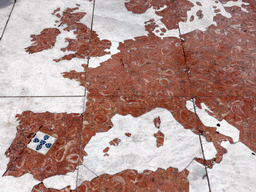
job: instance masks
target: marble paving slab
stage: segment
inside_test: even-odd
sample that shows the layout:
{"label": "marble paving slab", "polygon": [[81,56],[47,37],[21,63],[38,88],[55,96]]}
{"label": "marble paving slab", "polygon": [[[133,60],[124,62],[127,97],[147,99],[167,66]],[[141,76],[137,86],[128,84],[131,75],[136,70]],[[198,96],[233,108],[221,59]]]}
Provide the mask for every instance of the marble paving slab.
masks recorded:
{"label": "marble paving slab", "polygon": [[[69,98],[65,97],[59,98],[54,98],[50,97],[48,98],[0,98],[1,126],[1,140],[0,144],[1,156],[1,175],[5,174],[6,170],[8,169],[7,165],[10,160],[10,158],[5,157],[5,153],[8,149],[16,137],[17,129],[19,122],[17,114],[21,114],[25,112],[30,113],[34,112],[38,114],[51,113],[81,113],[83,109],[83,97],[79,98]],[[31,191],[34,185],[41,183],[37,180],[35,180],[31,174],[28,173],[20,177],[16,177],[10,176],[1,177],[1,191],[20,191],[22,192],[27,191]],[[24,140],[21,140],[19,145],[22,149],[27,146],[22,145]],[[28,163],[27,166],[31,166]],[[34,124],[33,121],[30,123]],[[17,161],[15,162],[22,163]]]}
{"label": "marble paving slab", "polygon": [[[82,64],[87,64],[87,58],[81,59],[75,58],[72,60],[65,60],[61,62],[53,61],[73,52],[74,51],[65,51],[61,49],[68,45],[66,38],[75,38],[74,30],[64,30],[67,24],[60,25],[60,15],[68,8],[79,8],[84,16],[83,20],[77,21],[91,27],[92,7],[92,3],[88,1],[78,1],[71,3],[68,1],[51,1],[45,0],[40,2],[40,6],[38,2],[24,1],[18,1],[15,6],[7,28],[5,34],[1,40],[0,51],[0,58],[1,62],[0,67],[1,71],[0,84],[1,88],[0,95],[3,96],[57,96],[84,95],[84,88],[80,86],[77,82],[63,79],[62,73],[67,71],[76,70],[80,71],[83,70]],[[61,17],[66,17],[67,13],[65,14]],[[72,10],[78,12],[77,9]],[[59,12],[56,10],[60,8]]]}
{"label": "marble paving slab", "polygon": [[[199,124],[199,128],[201,131],[202,137],[209,141],[213,142],[217,150],[214,158],[206,160],[206,164],[208,167],[208,173],[212,191],[219,191],[223,190],[228,191],[254,191],[256,174],[255,169],[255,125],[256,121],[255,104],[255,97],[199,97],[194,101],[196,114],[198,114]],[[203,143],[204,155],[213,150]],[[188,108],[192,105],[192,101],[188,101],[187,104]],[[211,127],[210,129],[205,127]]]}

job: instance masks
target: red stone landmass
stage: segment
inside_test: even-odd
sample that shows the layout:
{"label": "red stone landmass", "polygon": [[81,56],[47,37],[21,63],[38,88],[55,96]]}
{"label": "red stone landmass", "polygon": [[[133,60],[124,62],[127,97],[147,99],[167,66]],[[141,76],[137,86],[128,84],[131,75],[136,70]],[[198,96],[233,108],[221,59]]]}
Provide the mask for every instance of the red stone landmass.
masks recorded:
{"label": "red stone landmass", "polygon": [[80,186],[76,190],[71,190],[69,186],[61,190],[51,189],[46,188],[42,183],[35,186],[32,190],[32,192],[71,192],[100,191],[114,191],[112,192],[122,191],[129,192],[134,191],[138,192],[151,191],[157,191],[170,192],[168,191],[177,192],[189,192],[189,182],[187,179],[189,172],[185,170],[181,172],[174,168],[170,168],[166,170],[160,169],[154,172],[152,171],[144,171],[141,175],[135,170],[126,170],[121,172],[114,175],[109,175],[105,174],[100,176],[96,178],[91,181],[86,181]]}
{"label": "red stone landmass", "polygon": [[[213,116],[220,121],[224,119],[240,131],[240,141],[242,142],[252,150],[256,152],[256,113],[255,111],[256,107],[255,103],[256,99],[256,78],[255,74],[256,68],[255,64],[256,60],[255,48],[256,40],[256,8],[255,10],[256,2],[248,0],[250,6],[243,5],[250,13],[242,11],[239,7],[235,6],[230,8],[225,8],[233,17],[228,18],[218,15],[214,18],[218,25],[216,26],[212,25],[204,32],[196,31],[183,35],[184,41],[184,49],[187,63],[190,69],[189,79],[191,83],[192,93],[196,99],[196,105],[200,107],[200,103],[205,103],[213,112]],[[208,141],[215,141],[215,146],[218,150],[218,154],[215,162],[219,163],[225,150],[220,146],[216,147],[216,142],[221,142],[223,136],[214,130],[206,130],[203,126],[199,124],[199,128]],[[232,138],[228,138],[232,142]]]}
{"label": "red stone landmass", "polygon": [[148,9],[152,7],[157,10],[166,6],[166,8],[161,11],[156,11],[156,14],[163,17],[161,20],[162,22],[169,30],[174,29],[178,29],[178,23],[181,22],[185,22],[187,19],[187,11],[189,11],[194,5],[190,2],[186,0],[135,0],[129,0],[131,1],[125,3],[125,5],[128,11],[132,11],[133,13],[140,14],[145,13]]}
{"label": "red stone landmass", "polygon": [[124,134],[128,137],[131,137],[131,133],[126,133]]}
{"label": "red stone landmass", "polygon": [[159,116],[153,120],[155,127],[159,129],[160,127],[161,121]]}
{"label": "red stone landmass", "polygon": [[187,67],[185,63],[181,43],[177,38],[166,38],[163,40],[153,35],[149,29],[150,35],[139,37],[134,40],[127,40],[119,46],[120,53],[113,55],[111,59],[103,63],[97,68],[87,68],[85,72],[76,72],[74,71],[65,73],[65,77],[74,76],[87,88],[88,92],[87,99],[87,108],[83,115],[87,123],[85,124],[82,135],[83,143],[88,143],[91,137],[98,132],[107,132],[113,125],[110,119],[117,113],[123,115],[131,114],[132,116],[137,117],[157,107],[165,108],[171,111],[177,121],[181,123],[186,129],[190,129],[196,134],[201,134],[205,131],[204,135],[208,141],[213,141],[216,147],[221,160],[223,153],[220,145],[221,141],[230,139],[227,137],[216,133],[216,128],[207,127],[197,124],[196,115],[186,109],[186,101],[191,97],[170,97],[173,96],[186,96],[190,95],[190,86],[187,74]]}
{"label": "red stone landmass", "polygon": [[156,137],[156,146],[158,147],[163,146],[164,142],[164,134],[159,130],[156,134],[154,134],[155,139]]}
{"label": "red stone landmass", "polygon": [[[88,70],[86,86],[91,95],[100,96],[123,96],[124,101],[126,97],[141,96],[171,96],[175,95],[184,96],[189,95],[189,84],[186,71],[187,68],[185,64],[180,40],[176,38],[167,38],[163,40],[153,35],[138,37],[133,40],[127,40],[120,44],[118,48],[120,53],[113,55],[112,58],[100,65],[102,66],[94,69],[90,68]],[[80,82],[84,81],[82,78]]]}
{"label": "red stone landmass", "polygon": [[[11,145],[5,154],[10,160],[7,166],[8,167],[5,176],[9,175],[17,177],[21,176],[27,173],[29,173],[33,175],[35,179],[42,181],[46,178],[56,175],[62,175],[74,171],[78,164],[86,154],[84,151],[80,151],[80,135],[82,127],[82,114],[69,114],[63,113],[53,114],[48,112],[44,113],[34,113],[30,111],[27,111],[17,116],[19,121],[19,125],[17,128],[17,132],[16,137]],[[26,147],[38,130],[57,138],[57,139],[46,155],[41,154]]]}
{"label": "red stone landmass", "polygon": [[213,25],[209,26],[205,32],[197,30],[181,36],[184,40],[184,49],[186,57],[186,62],[190,69],[189,77],[191,82],[192,94],[195,96],[256,96],[256,79],[255,75],[256,67],[254,64],[256,61],[256,56],[254,52],[256,40],[255,38],[256,32],[255,22],[256,24],[256,10],[253,10],[251,6],[244,6],[250,12],[248,13],[241,11],[241,8],[235,6],[230,8],[225,8],[232,16],[231,18],[227,18],[219,14],[213,18],[218,26]]}
{"label": "red stone landmass", "polygon": [[70,31],[74,30],[74,34],[76,35],[76,39],[74,39],[66,38],[66,42],[68,42],[68,46],[60,50],[64,52],[67,51],[71,51],[76,53],[68,54],[58,59],[54,59],[54,61],[58,62],[62,60],[70,60],[73,58],[77,58],[82,59],[88,57],[98,57],[111,53],[109,52],[104,51],[105,49],[109,49],[111,45],[111,41],[105,40],[100,41],[95,31],[91,31],[87,26],[79,22],[85,15],[87,13],[82,12],[78,12],[74,13],[75,10],[80,9],[77,7],[75,8],[67,8],[64,12],[63,10],[62,16],[58,22],[60,24],[59,26],[65,27],[64,30],[66,31]]}
{"label": "red stone landmass", "polygon": [[31,35],[32,40],[30,41],[35,42],[29,47],[25,48],[26,52],[31,53],[29,54],[40,52],[44,50],[45,50],[53,48],[56,42],[56,40],[57,36],[61,33],[59,29],[55,28],[46,28],[38,35]]}
{"label": "red stone landmass", "polygon": [[60,11],[60,7],[56,9],[55,9],[53,13],[52,14],[52,15],[56,15],[58,11],[59,12]]}
{"label": "red stone landmass", "polygon": [[106,147],[103,151],[104,153],[108,152],[110,148],[108,147]]}
{"label": "red stone landmass", "polygon": [[[62,57],[58,59],[54,59],[54,61],[58,62],[62,60],[70,60],[76,58],[83,59],[87,57],[98,57],[111,53],[104,50],[111,48],[111,42],[107,40],[100,40],[98,36],[95,31],[91,31],[88,27],[79,21],[87,14],[84,12],[79,12],[73,13],[80,8],[78,4],[76,8],[68,8],[63,11],[61,15],[59,12],[60,8],[56,9],[52,14],[56,16],[60,20],[56,20],[56,23],[58,23],[58,27],[64,28],[65,31],[73,31],[76,36],[76,39],[65,38],[65,41],[68,42],[68,46],[60,49],[64,52],[69,51],[76,52],[71,54],[67,54]],[[34,53],[53,48],[55,44],[57,36],[61,33],[59,29],[55,28],[47,28],[42,31],[40,35],[31,35],[32,41],[36,41],[31,46],[26,48],[26,51],[30,53]]]}
{"label": "red stone landmass", "polygon": [[77,72],[73,70],[69,72],[66,72],[62,73],[63,77],[71,79],[71,80],[74,79],[78,81],[80,81],[80,85],[83,86],[85,86],[86,80],[86,76],[88,65],[84,64],[82,64],[83,69],[84,67],[84,72]]}
{"label": "red stone landmass", "polygon": [[[185,89],[187,80],[181,72],[186,70],[186,65],[184,65],[181,50],[178,39],[172,38],[165,38],[164,41],[154,36],[150,33],[148,37],[140,37],[133,40],[127,40],[119,46],[120,53],[116,54],[109,60],[101,64],[101,67],[94,69],[88,69],[88,77],[86,87],[89,91],[88,100],[88,106],[94,100],[92,106],[94,106],[96,101],[101,102],[107,99],[108,103],[112,103],[112,108],[113,112],[104,110],[97,104],[96,110],[99,107],[100,118],[97,118],[99,124],[105,124],[104,130],[108,130],[112,123],[108,120],[117,112],[124,115],[131,114],[134,116],[138,116],[151,110],[156,107],[163,107],[169,109],[166,105],[173,105],[172,101],[165,98],[169,95],[190,95],[189,88]],[[184,35],[185,43],[184,42],[187,63],[191,70],[190,79],[193,91],[193,95],[197,96],[204,95],[214,95],[218,96],[217,100],[222,100],[221,95],[226,95],[233,92],[243,96],[242,92],[249,94],[253,93],[253,82],[255,82],[253,74],[248,71],[239,74],[244,75],[249,73],[249,75],[238,78],[236,76],[239,72],[239,68],[247,69],[247,66],[252,64],[246,58],[253,58],[249,48],[242,48],[249,51],[248,55],[242,51],[240,57],[233,54],[227,57],[223,53],[234,50],[234,45],[229,38],[226,44],[225,41],[218,42],[214,39],[225,37],[220,33],[222,27],[232,30],[232,34],[242,35],[242,39],[248,36],[243,36],[244,30],[236,31],[228,24],[238,19],[244,20],[238,16],[245,14],[238,8],[232,8],[238,12],[231,11],[231,15],[235,14],[233,20],[218,16],[214,19],[223,18],[218,22],[218,26],[210,26],[206,32],[197,31]],[[193,124],[188,125],[189,119],[183,119],[188,112],[183,102],[179,107],[181,117],[174,117],[186,128],[191,128],[195,134],[201,134],[206,137],[207,141],[213,142],[218,152],[216,159],[217,164],[221,161],[223,154],[226,152],[224,148],[220,146],[221,141],[229,140],[232,144],[232,139],[217,132],[215,127],[206,127],[199,121],[197,125]],[[250,114],[248,112],[246,117],[249,122],[247,135],[241,124],[243,117],[235,124],[231,122],[239,118],[233,115],[229,118],[225,118],[228,122],[241,130],[241,140],[248,146],[255,151],[255,147],[253,148],[255,130],[253,132],[254,122],[251,115],[256,116],[252,106],[250,109]],[[242,106],[238,105],[252,104],[255,98],[241,97],[237,103],[233,101],[240,111]],[[204,103],[208,106],[212,106],[211,97],[200,98],[200,102]],[[244,64],[236,67],[227,66],[228,61],[233,59],[232,66],[240,63]],[[252,25],[247,23],[247,31],[253,36]],[[223,51],[207,52],[215,47]],[[226,113],[232,114],[228,103],[224,106],[229,108]],[[148,25],[146,29],[150,32],[154,26]],[[239,41],[239,37],[231,38],[233,42]],[[84,116],[92,122],[94,117]],[[228,23],[221,25],[222,20]],[[97,123],[93,122],[94,126],[98,127]],[[78,81],[84,82],[83,77]],[[183,83],[178,89],[179,82]],[[197,33],[197,38],[192,37]],[[168,55],[168,50],[173,50]],[[221,113],[219,108],[216,113]],[[226,75],[219,79],[220,75]],[[241,84],[241,89],[237,89],[236,86],[240,87]],[[207,64],[210,61],[215,61],[212,63]],[[222,83],[221,88],[218,83]],[[153,96],[157,96],[157,101]],[[251,42],[255,41],[252,37]],[[255,20],[252,16],[251,20]],[[244,83],[241,79],[245,79]],[[197,99],[197,107],[199,104]],[[223,118],[227,114],[223,114]]]}
{"label": "red stone landmass", "polygon": [[114,139],[108,143],[111,145],[118,146],[121,141],[121,139],[117,138]]}

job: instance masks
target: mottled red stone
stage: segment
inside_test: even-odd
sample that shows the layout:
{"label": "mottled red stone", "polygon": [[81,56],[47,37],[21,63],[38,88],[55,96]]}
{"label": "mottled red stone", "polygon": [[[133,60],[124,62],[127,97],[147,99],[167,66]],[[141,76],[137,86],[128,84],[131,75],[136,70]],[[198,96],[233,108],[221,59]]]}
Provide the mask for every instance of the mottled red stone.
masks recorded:
{"label": "mottled red stone", "polygon": [[64,48],[61,48],[61,51],[65,52],[66,51],[71,51],[76,53],[68,54],[58,59],[54,59],[54,61],[58,62],[62,60],[70,60],[73,58],[77,58],[82,59],[87,57],[88,56],[98,57],[107,54],[111,53],[110,52],[106,52],[105,49],[109,49],[111,45],[111,41],[105,40],[100,41],[95,31],[91,31],[87,26],[79,22],[85,15],[87,13],[83,12],[78,12],[74,13],[75,10],[80,9],[77,7],[73,8],[67,8],[64,12],[63,10],[62,16],[58,22],[60,22],[60,26],[65,26],[64,30],[69,31],[74,30],[74,34],[76,35],[76,39],[74,39],[66,38],[66,42],[68,42],[68,46]]}
{"label": "mottled red stone", "polygon": [[[213,110],[213,116],[220,121],[224,119],[230,124],[237,128],[240,132],[240,141],[246,145],[252,150],[256,152],[256,111],[256,97],[244,97],[240,96],[238,97],[234,97],[228,96],[230,97],[196,97],[196,104],[198,107],[200,103],[204,103],[209,107],[212,112]],[[206,130],[203,126],[199,128],[204,130],[203,136],[207,136],[208,141],[216,141],[217,144],[223,140],[229,139],[228,137],[224,138],[221,134],[215,132],[215,127],[212,133],[211,130],[208,134]],[[218,147],[221,154],[225,153],[221,146]],[[229,138],[230,142],[233,143],[232,139]],[[218,150],[217,146],[215,145],[216,149]],[[218,160],[218,154],[217,157]]]}
{"label": "mottled red stone", "polygon": [[240,7],[235,6],[230,8],[225,8],[232,16],[231,18],[227,18],[219,14],[213,18],[218,26],[213,25],[209,26],[205,32],[197,30],[187,34],[182,35],[184,42],[184,49],[186,57],[186,62],[190,70],[189,78],[191,83],[192,95],[197,96],[256,96],[256,78],[255,74],[256,68],[255,64],[256,60],[255,48],[256,40],[256,10],[251,6],[247,6],[243,5],[249,12],[249,13],[242,11]]}
{"label": "mottled red stone", "polygon": [[[186,71],[187,70],[184,59],[180,40],[176,38],[167,38],[163,40],[152,35],[149,37],[145,36],[139,37],[134,40],[127,40],[120,44],[119,49],[121,52],[112,56],[112,58],[105,62],[101,63],[101,67],[95,68],[88,68],[86,78],[86,86],[91,95],[112,96],[123,96],[123,99],[134,95],[139,96],[174,96],[172,95],[181,96],[190,95],[189,83]],[[84,85],[85,78],[80,78],[79,81]]]}
{"label": "mottled red stone", "polygon": [[169,30],[172,29],[177,29],[178,27],[178,23],[181,22],[185,22],[187,19],[187,11],[191,9],[193,6],[193,4],[185,0],[181,0],[177,1],[173,0],[129,0],[131,1],[125,3],[125,5],[128,11],[132,11],[133,13],[140,14],[146,12],[149,8],[153,7],[155,9],[163,8],[165,6],[167,7],[161,11],[156,11],[156,14],[163,17],[161,20]]}
{"label": "mottled red stone", "polygon": [[32,190],[32,192],[70,192],[101,191],[120,191],[129,192],[134,191],[138,192],[149,191],[157,191],[170,192],[168,191],[177,192],[189,192],[189,182],[187,178],[189,171],[185,170],[181,172],[174,168],[170,168],[166,170],[160,169],[154,172],[145,170],[141,175],[135,170],[126,170],[121,172],[114,175],[109,175],[105,174],[100,176],[96,178],[91,181],[86,181],[81,184],[77,189],[71,190],[69,186],[62,190],[50,189],[47,188],[41,183],[35,186]]}
{"label": "mottled red stone", "polygon": [[[91,31],[87,26],[79,22],[86,14],[85,12],[73,12],[79,9],[79,3],[76,8],[68,8],[63,11],[62,16],[59,12],[60,8],[56,9],[52,14],[58,18],[55,23],[61,23],[57,26],[62,28],[66,31],[73,31],[76,36],[76,39],[65,38],[65,41],[68,42],[68,46],[60,50],[64,52],[69,51],[76,52],[71,54],[67,54],[62,57],[58,59],[54,59],[54,61],[58,62],[62,60],[70,60],[76,58],[83,59],[87,57],[98,57],[111,53],[104,50],[109,49],[112,43],[108,40],[104,40],[100,41],[95,31]],[[55,28],[47,28],[42,31],[40,35],[31,35],[33,41],[35,41],[31,46],[26,48],[26,51],[30,53],[34,53],[53,48],[55,44],[57,36],[61,33],[59,29]]]}
{"label": "mottled red stone", "polygon": [[[256,135],[255,124],[256,114],[255,110],[256,82],[256,67],[254,64],[256,60],[255,48],[256,40],[256,5],[255,1],[248,0],[250,6],[243,5],[250,13],[242,11],[239,7],[235,6],[230,8],[225,8],[233,17],[227,18],[221,15],[214,16],[214,20],[217,22],[217,26],[212,25],[204,32],[197,30],[187,34],[181,35],[184,40],[184,49],[186,57],[186,62],[190,70],[189,79],[191,83],[192,95],[196,96],[196,103],[199,108],[200,103],[205,103],[213,112],[214,117],[220,120],[224,119],[229,123],[240,130],[240,141],[247,145],[251,150],[256,151]],[[215,162],[219,163],[226,150],[219,145],[220,141],[227,140],[233,143],[232,139],[216,132],[216,128],[206,128],[199,120],[199,125],[200,133],[206,137],[207,141],[213,141],[218,152]],[[222,1],[223,4],[228,1]]]}
{"label": "mottled red stone", "polygon": [[38,35],[31,35],[32,40],[30,41],[34,42],[32,45],[26,48],[25,47],[26,52],[31,53],[29,54],[40,52],[44,50],[50,49],[53,48],[56,42],[56,40],[57,36],[61,33],[59,29],[55,28],[46,28]]}
{"label": "mottled red stone", "polygon": [[153,7],[154,9],[158,9],[164,6],[165,5],[170,4],[170,1],[166,0],[130,0],[130,1],[125,3],[125,5],[128,11],[131,11],[136,14],[141,14],[146,12],[149,8]]}
{"label": "mottled red stone", "polygon": [[83,86],[85,86],[86,80],[86,74],[88,65],[84,64],[82,64],[83,69],[84,67],[84,72],[77,72],[73,70],[69,72],[64,72],[62,73],[63,77],[71,79],[74,79],[80,81],[80,85]]}
{"label": "mottled red stone", "polygon": [[153,120],[154,124],[156,128],[160,128],[161,121],[159,116]]}
{"label": "mottled red stone", "polygon": [[[62,175],[74,171],[78,164],[86,154],[83,150],[80,152],[80,135],[82,127],[82,114],[71,114],[61,113],[53,114],[48,112],[44,113],[34,113],[30,111],[27,111],[17,116],[20,125],[17,128],[17,132],[16,137],[11,145],[6,152],[6,156],[10,158],[5,176],[10,175],[17,177],[29,173],[33,175],[35,179],[43,181],[42,180],[54,175]],[[57,138],[57,139],[46,155],[41,154],[26,147],[38,130]]]}
{"label": "mottled red stone", "polygon": [[114,139],[108,143],[111,145],[118,146],[121,141],[121,139],[117,138]]}
{"label": "mottled red stone", "polygon": [[[201,19],[204,17],[202,10],[199,10],[199,12],[198,10],[196,14],[200,20]],[[216,11],[216,10],[215,9],[215,11]]]}
{"label": "mottled red stone", "polygon": [[[158,15],[163,17],[161,20],[162,22],[169,30],[174,29],[178,29],[178,23],[181,22],[186,22],[187,20],[187,11],[188,11],[194,6],[193,3],[190,2],[186,0],[165,0],[167,6],[168,7],[163,10],[155,13]],[[156,3],[158,3],[157,0]]]}
{"label": "mottled red stone", "polygon": [[159,130],[156,134],[154,134],[155,139],[156,137],[156,146],[158,147],[163,146],[164,142],[164,134]]}

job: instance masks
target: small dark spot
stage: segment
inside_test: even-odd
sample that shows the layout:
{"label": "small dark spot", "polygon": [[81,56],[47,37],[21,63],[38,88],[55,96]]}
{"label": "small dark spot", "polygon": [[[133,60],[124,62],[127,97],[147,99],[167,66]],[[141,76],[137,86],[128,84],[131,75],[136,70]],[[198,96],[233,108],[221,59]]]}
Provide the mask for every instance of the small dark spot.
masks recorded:
{"label": "small dark spot", "polygon": [[218,122],[217,126],[220,127],[220,124]]}
{"label": "small dark spot", "polygon": [[198,6],[202,6],[202,5],[200,2],[196,2],[196,3]]}
{"label": "small dark spot", "polygon": [[165,28],[161,28],[161,30],[164,34],[167,30]]}
{"label": "small dark spot", "polygon": [[34,134],[32,133],[28,135],[27,138],[32,138]]}
{"label": "small dark spot", "polygon": [[152,178],[152,181],[155,182],[155,178]]}
{"label": "small dark spot", "polygon": [[251,154],[255,156],[255,153],[253,153]]}
{"label": "small dark spot", "polygon": [[216,131],[217,134],[220,134],[218,133],[220,132]]}
{"label": "small dark spot", "polygon": [[219,9],[215,9],[214,12],[217,13],[221,12],[221,10]]}
{"label": "small dark spot", "polygon": [[204,17],[204,13],[203,15],[202,10],[199,10],[199,12],[198,10],[196,14],[200,20],[201,19]]}
{"label": "small dark spot", "polygon": [[190,19],[190,23],[191,22],[194,20],[194,16],[192,15]]}

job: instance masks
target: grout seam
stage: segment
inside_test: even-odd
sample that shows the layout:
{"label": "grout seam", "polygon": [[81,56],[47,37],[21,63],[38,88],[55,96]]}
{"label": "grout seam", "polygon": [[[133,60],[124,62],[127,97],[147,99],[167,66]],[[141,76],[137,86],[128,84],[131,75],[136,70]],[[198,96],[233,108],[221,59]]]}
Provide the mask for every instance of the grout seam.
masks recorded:
{"label": "grout seam", "polygon": [[[84,150],[81,148],[82,140],[82,134],[83,126],[84,116],[83,114],[86,109],[86,105],[87,93],[88,93],[86,88],[87,78],[88,70],[90,62],[91,45],[92,43],[92,34],[93,24],[94,16],[95,4],[95,0],[93,0],[93,5],[92,14],[90,30],[89,45],[89,54],[87,58],[87,67],[85,71],[85,84],[83,104],[83,113],[81,114],[82,116],[82,122],[80,136],[79,153],[79,160],[77,172],[76,181],[76,187],[75,191],[77,192],[78,186],[79,168],[79,164],[83,165],[82,162],[80,162],[81,151]],[[86,167],[89,171],[90,169]],[[96,175],[95,172],[94,174]]]}
{"label": "grout seam", "polygon": [[[211,192],[211,187],[208,173],[207,169],[205,156],[204,154],[204,150],[201,137],[201,134],[199,130],[198,121],[198,117],[196,111],[196,107],[195,105],[193,93],[191,93],[191,98],[193,102],[193,107],[195,112],[196,118],[197,128],[199,132],[198,137],[199,135],[199,140],[200,144],[203,157],[205,170],[206,174],[205,176],[207,179],[208,186],[209,190],[209,192]],[[191,89],[191,84],[192,84],[190,80],[189,74],[190,70],[189,66],[187,65],[187,61],[185,49],[184,45],[185,39],[184,40],[181,36],[181,33],[179,24],[178,23],[178,28],[180,40],[182,45],[182,48],[184,59],[185,64],[187,68],[186,72],[187,72],[188,81]]]}
{"label": "grout seam", "polygon": [[14,2],[11,10],[7,20],[3,31],[1,35],[0,40],[1,41],[3,37],[8,24],[13,11],[16,4],[16,0],[14,0]]}
{"label": "grout seam", "polygon": [[15,162],[21,155],[27,146],[31,141],[34,136],[35,136],[38,131],[40,131],[40,129],[44,126],[40,126],[38,130],[33,134],[30,140],[27,145],[24,145],[24,147],[14,160],[12,162],[10,166],[8,167],[7,168],[5,172],[3,173],[2,177],[6,176],[5,175],[10,169],[14,164]]}
{"label": "grout seam", "polygon": [[100,176],[98,175],[86,166],[84,164],[83,166],[89,170],[91,172],[98,177]]}
{"label": "grout seam", "polygon": [[202,142],[202,137],[201,139],[202,134],[200,132],[198,125],[198,116],[196,112],[196,106],[195,101],[192,97],[193,105],[193,106],[196,116],[196,120],[197,126],[199,133],[199,139],[201,147],[203,157],[205,170],[206,174],[205,176],[206,176],[208,184],[209,190],[209,192],[211,192],[211,187],[208,173],[207,169],[205,156],[204,151],[203,145]]}

